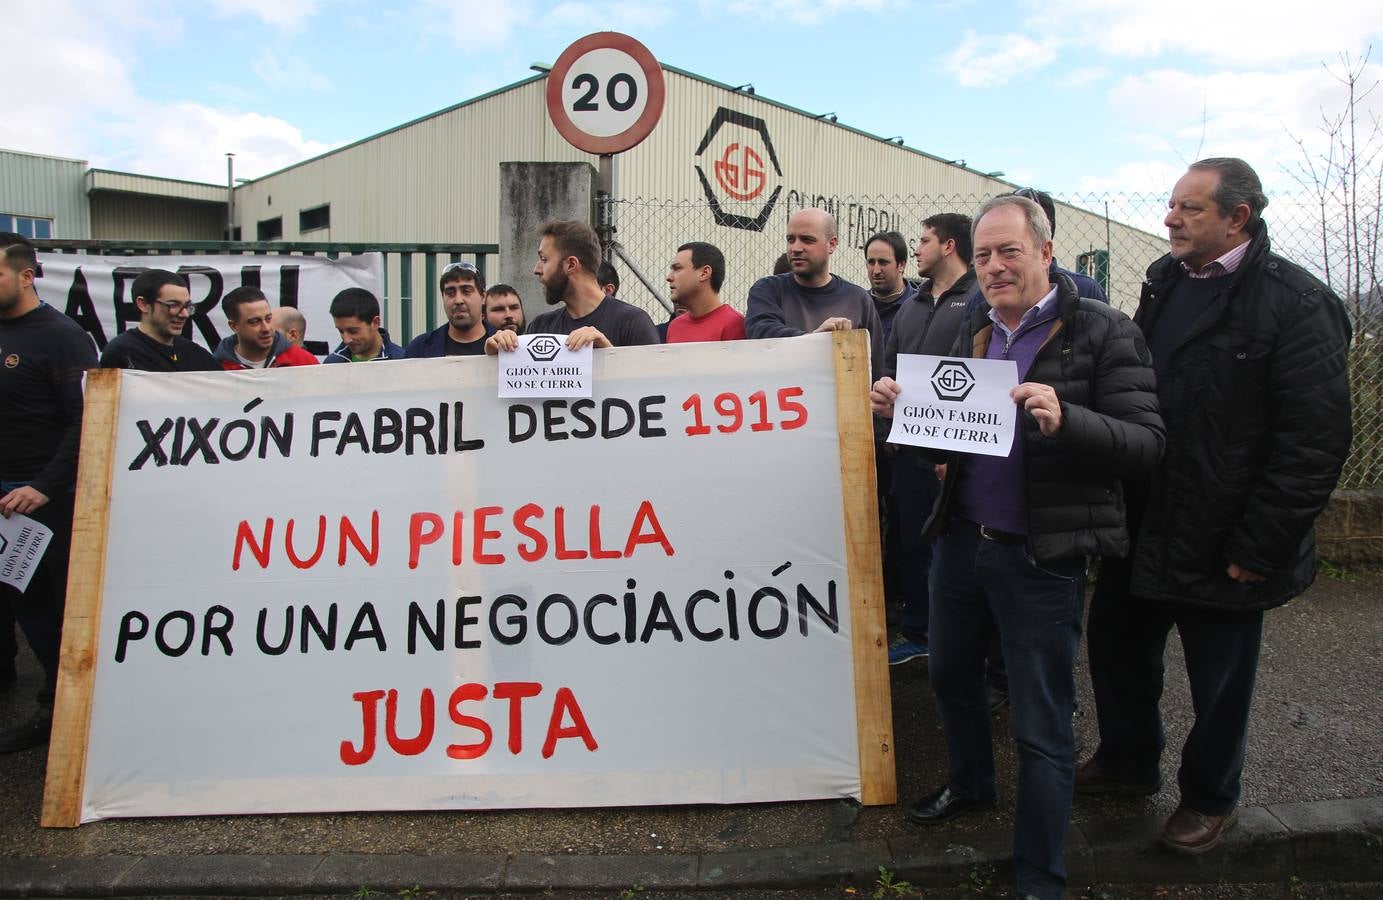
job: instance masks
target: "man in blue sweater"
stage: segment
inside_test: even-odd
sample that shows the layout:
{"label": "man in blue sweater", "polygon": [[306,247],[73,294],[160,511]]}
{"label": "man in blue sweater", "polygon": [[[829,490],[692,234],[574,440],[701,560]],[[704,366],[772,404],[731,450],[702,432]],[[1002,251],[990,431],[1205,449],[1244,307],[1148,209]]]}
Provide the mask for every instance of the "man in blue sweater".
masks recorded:
{"label": "man in blue sweater", "polygon": [[821,209],[802,209],[789,218],[786,239],[791,273],[760,278],[749,290],[745,327],[748,339],[756,339],[797,336],[808,333],[861,328],[869,330],[874,378],[880,374],[884,342],[878,313],[867,291],[829,272],[829,261],[838,244],[837,224],[833,216]]}

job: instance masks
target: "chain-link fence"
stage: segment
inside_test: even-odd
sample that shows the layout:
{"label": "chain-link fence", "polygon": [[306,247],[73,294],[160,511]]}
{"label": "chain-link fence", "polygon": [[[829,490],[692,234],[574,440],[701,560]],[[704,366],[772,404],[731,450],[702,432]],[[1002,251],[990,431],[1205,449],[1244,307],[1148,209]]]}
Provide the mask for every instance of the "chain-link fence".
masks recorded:
{"label": "chain-link fence", "polygon": [[[1321,277],[1342,297],[1355,328],[1352,362],[1355,442],[1340,485],[1349,489],[1383,489],[1383,327],[1383,294],[1376,277],[1380,268],[1378,231],[1347,236],[1321,201],[1302,195],[1274,195],[1265,214],[1273,249]],[[785,205],[762,218],[763,205],[715,209],[703,200],[679,201],[629,199],[611,201],[609,210],[618,251],[613,261],[622,279],[621,298],[645,308],[657,322],[668,318],[670,306],[664,279],[678,245],[695,240],[712,242],[724,252],[728,264],[722,299],[744,312],[749,288],[757,278],[770,273],[784,248],[783,231],[790,210]],[[1164,195],[1108,194],[1057,196],[1055,251],[1060,264],[1089,275],[1104,286],[1114,305],[1132,315],[1147,266],[1167,251]],[[973,213],[986,198],[977,196],[915,196],[817,197],[812,205],[824,206],[837,218],[840,242],[832,261],[832,272],[867,287],[864,252],[868,239],[878,231],[897,230],[913,245],[925,217],[944,212]],[[761,231],[723,225],[718,222],[754,223],[764,221]],[[908,276],[917,274],[910,260]]]}

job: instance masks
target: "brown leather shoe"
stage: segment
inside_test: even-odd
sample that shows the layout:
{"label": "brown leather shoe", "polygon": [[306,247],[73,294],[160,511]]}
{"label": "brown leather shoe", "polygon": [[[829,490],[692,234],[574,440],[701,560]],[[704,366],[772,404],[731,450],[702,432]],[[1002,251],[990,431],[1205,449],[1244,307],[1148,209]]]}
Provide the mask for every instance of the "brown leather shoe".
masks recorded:
{"label": "brown leather shoe", "polygon": [[1093,756],[1077,766],[1074,779],[1074,793],[1087,795],[1106,794],[1117,794],[1129,796],[1148,796],[1158,793],[1161,787],[1161,781],[1141,782],[1117,778],[1108,772],[1098,763],[1097,758]]}
{"label": "brown leather shoe", "polygon": [[1180,804],[1164,825],[1160,842],[1171,851],[1185,855],[1201,855],[1209,852],[1217,847],[1225,835],[1237,821],[1237,808],[1222,816],[1207,816]]}

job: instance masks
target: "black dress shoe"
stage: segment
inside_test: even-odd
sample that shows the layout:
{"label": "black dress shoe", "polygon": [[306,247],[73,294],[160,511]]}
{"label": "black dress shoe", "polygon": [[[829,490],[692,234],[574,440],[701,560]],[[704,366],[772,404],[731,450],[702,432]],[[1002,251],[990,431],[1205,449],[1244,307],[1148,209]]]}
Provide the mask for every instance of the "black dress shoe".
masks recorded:
{"label": "black dress shoe", "polygon": [[916,824],[930,825],[946,821],[970,810],[988,809],[995,805],[995,800],[992,796],[986,799],[972,799],[955,794],[947,785],[912,804],[907,811],[907,819]]}

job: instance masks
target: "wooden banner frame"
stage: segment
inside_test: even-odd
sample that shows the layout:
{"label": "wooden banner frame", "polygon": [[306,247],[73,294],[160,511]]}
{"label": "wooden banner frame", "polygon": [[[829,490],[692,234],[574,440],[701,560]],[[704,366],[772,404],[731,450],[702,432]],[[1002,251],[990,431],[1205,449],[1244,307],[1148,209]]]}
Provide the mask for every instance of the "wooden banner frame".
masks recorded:
{"label": "wooden banner frame", "polygon": [[[874,454],[873,424],[867,397],[871,381],[871,356],[865,331],[833,332],[832,343],[847,575],[851,602],[852,650],[862,804],[872,806],[896,804],[897,793]],[[107,536],[122,370],[111,369],[88,372],[75,506],[71,560],[56,701],[40,825],[69,829],[80,824],[107,552]]]}
{"label": "wooden banner frame", "polygon": [[87,372],[68,582],[57,688],[40,825],[47,827],[76,827],[80,822],[92,698],[94,684],[106,558],[110,496],[122,369],[97,369]]}

